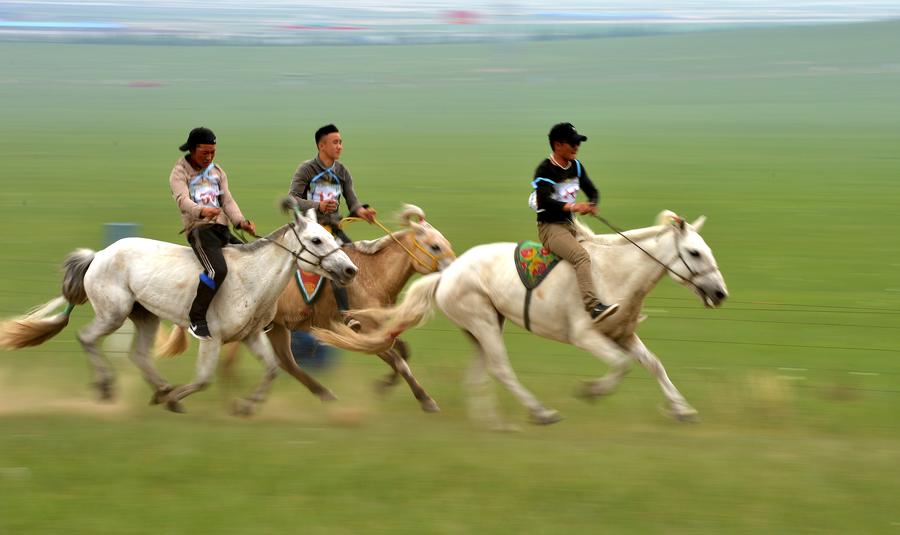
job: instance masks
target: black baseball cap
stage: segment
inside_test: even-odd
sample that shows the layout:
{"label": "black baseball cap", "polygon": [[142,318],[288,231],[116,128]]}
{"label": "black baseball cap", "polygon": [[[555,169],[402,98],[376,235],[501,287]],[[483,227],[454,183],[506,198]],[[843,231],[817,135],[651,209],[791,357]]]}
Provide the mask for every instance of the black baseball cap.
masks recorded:
{"label": "black baseball cap", "polygon": [[566,122],[564,123],[558,123],[552,127],[548,135],[551,146],[554,141],[559,142],[563,142],[572,144],[576,144],[587,141],[587,137],[578,133],[575,128],[571,123]]}
{"label": "black baseball cap", "polygon": [[190,151],[200,144],[216,144],[216,137],[212,130],[205,127],[197,127],[190,131],[187,141],[179,147],[179,151]]}

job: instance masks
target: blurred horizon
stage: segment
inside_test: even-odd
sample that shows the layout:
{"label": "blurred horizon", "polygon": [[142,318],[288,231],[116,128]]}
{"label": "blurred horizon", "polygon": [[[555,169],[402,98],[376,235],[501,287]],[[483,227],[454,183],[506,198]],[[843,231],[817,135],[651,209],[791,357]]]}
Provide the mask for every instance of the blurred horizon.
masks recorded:
{"label": "blurred horizon", "polygon": [[573,0],[563,7],[549,8],[546,3],[532,0],[429,0],[413,3],[393,1],[347,0],[338,6],[319,0],[298,3],[287,0],[264,0],[251,4],[236,0],[165,0],[151,4],[134,0],[53,0],[44,1],[0,1],[0,40],[113,43],[275,45],[332,44],[396,44],[572,39],[724,29],[875,21],[900,18],[900,1],[872,0],[849,4],[844,2],[802,0],[788,4],[770,1],[726,0],[722,1],[682,0],[670,2],[603,2]]}

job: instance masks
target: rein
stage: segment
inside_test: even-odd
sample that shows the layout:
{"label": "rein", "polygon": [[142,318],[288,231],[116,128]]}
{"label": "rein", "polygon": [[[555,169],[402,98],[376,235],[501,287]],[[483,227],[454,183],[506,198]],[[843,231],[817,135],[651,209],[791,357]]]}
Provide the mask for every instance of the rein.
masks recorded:
{"label": "rein", "polygon": [[615,232],[640,250],[670,273],[691,285],[699,291],[704,292],[693,280],[697,277],[711,273],[718,269],[715,265],[703,272],[696,272],[686,261],[681,252],[678,242],[678,238],[676,233],[675,247],[677,256],[688,271],[691,277],[686,277],[678,273],[667,264],[661,261],[637,243],[625,235],[621,229],[617,227],[601,216],[594,214],[590,214],[595,218],[599,220]]}
{"label": "rein", "polygon": [[[412,260],[418,263],[423,267],[432,271],[437,271],[439,266],[439,258],[435,256],[421,246],[418,241],[414,237],[413,242],[414,246],[431,259],[434,265],[429,266],[415,256],[415,254],[411,251],[401,242],[397,239],[389,229],[376,219],[372,221],[379,227],[409,255]],[[344,222],[351,222],[364,221],[364,219],[356,217],[346,217],[341,220],[340,225],[342,226]]]}

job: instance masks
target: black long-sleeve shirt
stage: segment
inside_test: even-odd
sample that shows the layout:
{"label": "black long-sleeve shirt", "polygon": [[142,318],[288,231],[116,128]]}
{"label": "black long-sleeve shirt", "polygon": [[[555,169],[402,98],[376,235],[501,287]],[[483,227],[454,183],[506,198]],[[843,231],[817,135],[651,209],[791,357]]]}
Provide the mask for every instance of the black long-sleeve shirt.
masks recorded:
{"label": "black long-sleeve shirt", "polygon": [[[590,179],[584,167],[577,160],[570,162],[568,168],[564,169],[554,164],[548,157],[540,163],[535,171],[533,184],[536,189],[537,211],[537,221],[542,222],[564,222],[572,220],[572,213],[563,210],[564,205],[571,202],[575,202],[575,195],[580,188],[588,198],[590,203],[599,203],[599,192]],[[569,200],[562,200],[564,196],[569,196]],[[568,181],[568,187],[562,184]],[[561,189],[566,191],[557,191]]]}

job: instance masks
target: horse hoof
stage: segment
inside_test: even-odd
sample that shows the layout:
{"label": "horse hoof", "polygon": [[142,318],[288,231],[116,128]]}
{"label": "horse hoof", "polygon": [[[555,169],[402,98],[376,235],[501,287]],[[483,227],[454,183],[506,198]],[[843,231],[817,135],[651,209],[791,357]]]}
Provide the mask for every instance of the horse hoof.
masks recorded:
{"label": "horse hoof", "polygon": [[663,408],[664,414],[677,421],[684,423],[696,423],[700,421],[698,414],[698,411],[692,408],[683,408],[679,409],[669,408]]}
{"label": "horse hoof", "polygon": [[94,388],[96,388],[98,392],[99,400],[103,402],[110,402],[114,401],[114,393],[113,386],[111,381],[102,381],[93,384]]}
{"label": "horse hoof", "polygon": [[517,425],[509,423],[503,422],[501,423],[495,423],[490,425],[489,429],[494,432],[503,433],[517,433],[521,431],[521,427]]}
{"label": "horse hoof", "polygon": [[165,408],[173,413],[177,413],[181,414],[186,412],[185,408],[180,402],[176,401],[165,401]]}
{"label": "horse hoof", "polygon": [[337,396],[329,390],[325,390],[317,394],[322,402],[329,402],[338,400]]}
{"label": "horse hoof", "polygon": [[167,387],[155,391],[150,400],[148,405],[157,405],[163,402],[171,391],[173,390],[173,387]]}
{"label": "horse hoof", "polygon": [[673,413],[673,418],[680,422],[687,423],[698,423],[700,420],[698,414],[695,410],[694,412],[689,412]]}
{"label": "horse hoof", "polygon": [[375,390],[378,395],[387,395],[391,391],[392,387],[396,385],[396,381],[389,379],[379,379],[374,382],[374,386]]}
{"label": "horse hoof", "polygon": [[421,407],[424,412],[431,413],[435,413],[440,412],[440,408],[434,400],[429,398],[429,399],[419,402],[421,403]]}
{"label": "horse hoof", "polygon": [[539,425],[547,425],[555,423],[563,419],[562,418],[558,411],[550,409],[543,409],[537,412],[533,412],[531,418],[532,422]]}
{"label": "horse hoof", "polygon": [[581,400],[589,403],[593,403],[597,400],[598,394],[594,393],[590,387],[590,383],[585,382],[582,387],[575,390],[574,397]]}
{"label": "horse hoof", "polygon": [[255,412],[255,404],[248,400],[241,398],[235,399],[232,405],[232,414],[236,416],[247,417],[253,416]]}
{"label": "horse hoof", "polygon": [[575,391],[575,397],[584,401],[593,403],[600,397],[608,395],[612,393],[612,390],[608,389],[599,389],[593,381],[584,381],[581,387]]}

